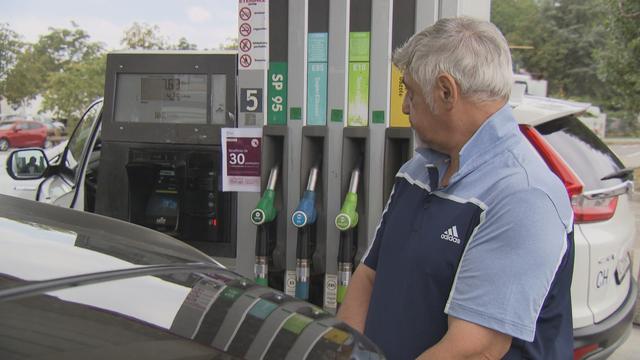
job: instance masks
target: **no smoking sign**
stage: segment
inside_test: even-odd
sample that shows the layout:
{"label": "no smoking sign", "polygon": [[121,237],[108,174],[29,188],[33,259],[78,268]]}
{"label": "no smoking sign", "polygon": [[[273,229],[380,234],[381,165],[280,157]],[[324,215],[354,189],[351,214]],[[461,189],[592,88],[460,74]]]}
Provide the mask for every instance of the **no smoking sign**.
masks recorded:
{"label": "no smoking sign", "polygon": [[248,8],[248,7],[244,7],[240,9],[239,14],[240,19],[246,21],[250,19],[252,14],[251,9]]}
{"label": "no smoking sign", "polygon": [[244,23],[240,25],[239,31],[242,36],[248,36],[251,34],[252,30],[252,29],[251,25],[247,23]]}

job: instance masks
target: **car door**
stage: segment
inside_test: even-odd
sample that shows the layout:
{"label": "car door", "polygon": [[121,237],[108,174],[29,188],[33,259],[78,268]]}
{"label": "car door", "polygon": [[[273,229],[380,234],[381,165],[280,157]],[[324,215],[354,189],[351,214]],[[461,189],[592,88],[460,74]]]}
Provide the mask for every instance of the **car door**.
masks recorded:
{"label": "car door", "polygon": [[28,123],[21,121],[15,124],[14,131],[11,142],[14,147],[24,147],[29,146],[29,140]]}
{"label": "car door", "polygon": [[37,200],[41,202],[50,203],[59,206],[84,210],[83,182],[88,160],[92,149],[96,140],[100,126],[102,103],[102,99],[91,104],[77,125],[72,134],[62,155],[62,159],[54,172],[41,183],[38,193]]}
{"label": "car door", "polygon": [[42,141],[38,127],[36,123],[28,122],[26,123],[25,123],[27,128],[25,132],[27,136],[27,146],[32,147],[38,146],[42,145]]}

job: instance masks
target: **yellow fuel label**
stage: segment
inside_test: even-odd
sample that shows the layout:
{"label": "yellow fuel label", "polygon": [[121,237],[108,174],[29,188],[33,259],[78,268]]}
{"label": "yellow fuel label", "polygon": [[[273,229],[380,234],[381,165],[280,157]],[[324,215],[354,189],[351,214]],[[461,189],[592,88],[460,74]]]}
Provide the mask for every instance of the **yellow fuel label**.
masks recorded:
{"label": "yellow fuel label", "polygon": [[394,65],[392,65],[391,76],[390,113],[390,127],[410,127],[408,115],[405,115],[402,111],[402,105],[406,91],[406,89],[402,80],[402,72]]}

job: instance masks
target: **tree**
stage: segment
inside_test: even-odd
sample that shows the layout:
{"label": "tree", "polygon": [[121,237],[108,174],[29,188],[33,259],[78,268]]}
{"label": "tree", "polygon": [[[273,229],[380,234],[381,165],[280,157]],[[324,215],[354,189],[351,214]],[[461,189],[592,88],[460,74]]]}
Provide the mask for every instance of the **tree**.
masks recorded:
{"label": "tree", "polygon": [[4,23],[0,23],[0,99],[5,95],[5,83],[8,72],[15,64],[18,55],[24,47],[24,43],[20,39],[19,35],[8,27],[8,24]]}
{"label": "tree", "polygon": [[89,35],[83,30],[78,28],[77,24],[72,23],[72,29],[49,28],[50,32],[40,37],[37,43],[25,47],[23,52],[18,55],[15,64],[7,75],[4,95],[10,103],[23,105],[40,94],[45,93],[49,86],[48,81],[50,76],[63,71],[67,66],[92,59],[104,52],[101,44],[89,41]]}
{"label": "tree", "polygon": [[607,0],[608,8],[607,17],[605,22],[606,30],[606,40],[603,46],[595,51],[595,57],[597,64],[599,78],[608,84],[608,88],[611,92],[608,104],[628,126],[637,129],[640,118],[640,25],[640,0]]}
{"label": "tree", "polygon": [[237,50],[238,48],[238,38],[226,38],[226,39],[225,43],[221,44],[219,44],[219,50]]}
{"label": "tree", "polygon": [[106,54],[102,54],[86,60],[72,63],[65,67],[64,71],[51,74],[48,83],[47,89],[43,95],[43,109],[52,111],[56,117],[68,119],[68,128],[72,129],[80,118],[89,103],[103,96],[104,89],[106,62]]}
{"label": "tree", "polygon": [[197,50],[197,45],[193,43],[189,43],[189,42],[185,37],[181,37],[178,42],[178,43],[170,47],[173,49],[176,50]]}
{"label": "tree", "polygon": [[128,49],[149,49],[160,50],[169,48],[166,41],[159,33],[159,27],[156,25],[149,25],[145,23],[141,24],[134,22],[130,28],[126,30],[120,43]]}

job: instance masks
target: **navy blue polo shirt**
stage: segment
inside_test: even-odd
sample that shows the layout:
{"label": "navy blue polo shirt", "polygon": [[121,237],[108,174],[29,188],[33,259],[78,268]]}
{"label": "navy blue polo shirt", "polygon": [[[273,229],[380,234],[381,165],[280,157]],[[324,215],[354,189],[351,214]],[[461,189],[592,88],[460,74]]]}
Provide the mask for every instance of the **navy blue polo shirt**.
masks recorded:
{"label": "navy blue polo shirt", "polygon": [[520,132],[508,104],[486,121],[461,150],[459,169],[444,188],[437,188],[448,164],[448,157],[428,149],[418,149],[416,155],[402,167],[396,176],[394,187],[373,240],[362,262],[376,272],[364,333],[378,344],[390,359],[413,359],[439,341],[447,331],[447,317],[453,316],[512,336],[512,346],[505,359],[567,359],[572,357],[573,347],[570,290],[573,262],[572,224],[573,216],[568,196],[564,187]]}

